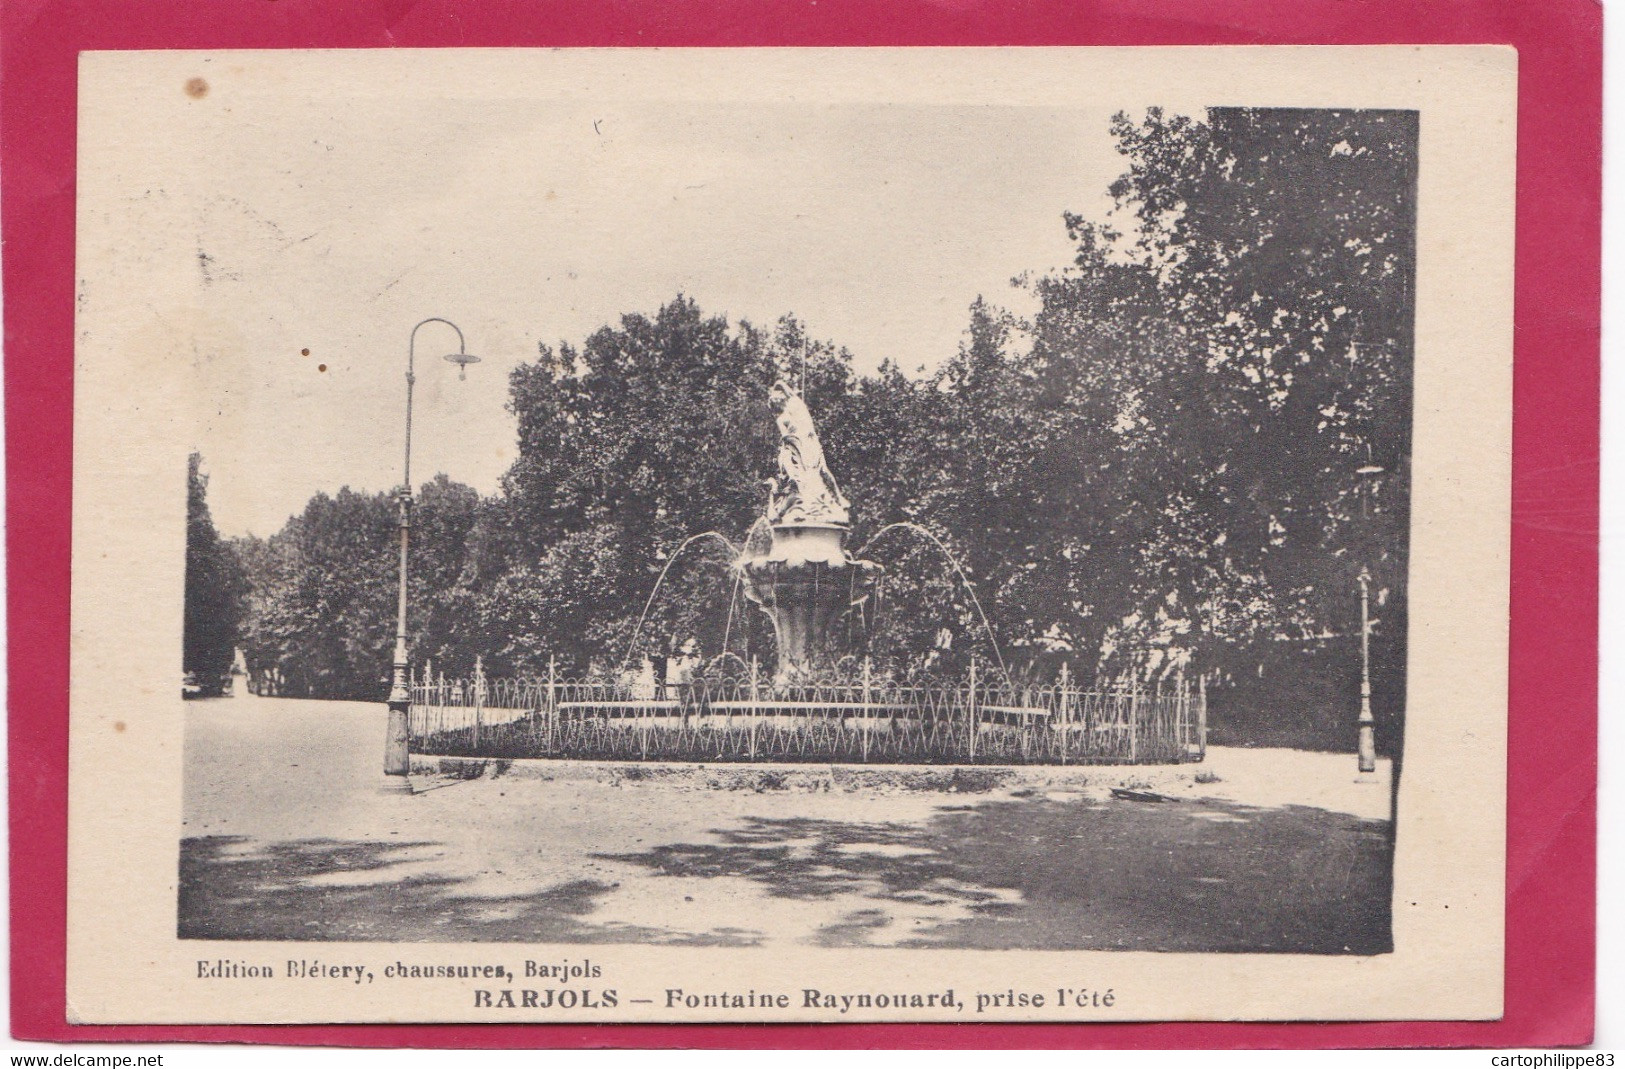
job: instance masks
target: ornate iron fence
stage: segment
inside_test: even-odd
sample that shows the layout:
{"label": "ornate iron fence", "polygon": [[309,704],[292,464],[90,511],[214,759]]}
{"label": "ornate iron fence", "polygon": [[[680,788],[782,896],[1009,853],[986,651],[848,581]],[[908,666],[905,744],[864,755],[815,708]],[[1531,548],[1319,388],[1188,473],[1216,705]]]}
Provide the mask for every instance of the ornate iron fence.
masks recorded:
{"label": "ornate iron fence", "polygon": [[974,669],[963,681],[910,684],[867,679],[774,686],[762,678],[727,678],[661,686],[546,678],[449,680],[441,677],[414,680],[410,727],[412,751],[424,755],[625,760],[914,764],[1061,764],[1170,763],[1201,760],[1206,750],[1206,690],[1177,681],[1154,687],[1127,681],[1084,689],[1062,681],[1039,686],[979,680]]}

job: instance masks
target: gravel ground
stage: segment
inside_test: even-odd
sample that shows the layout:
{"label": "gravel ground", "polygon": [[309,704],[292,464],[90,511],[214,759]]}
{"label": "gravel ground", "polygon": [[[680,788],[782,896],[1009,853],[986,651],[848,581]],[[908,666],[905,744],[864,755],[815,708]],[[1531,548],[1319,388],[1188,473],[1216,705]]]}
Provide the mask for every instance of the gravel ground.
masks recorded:
{"label": "gravel ground", "polygon": [[[1353,756],[1283,750],[1212,749],[1203,765],[1100,770],[1098,779],[970,793],[882,787],[814,792],[707,789],[699,780],[414,776],[411,797],[380,792],[383,706],[244,697],[188,703],[179,934],[188,938],[412,941],[640,942],[682,945],[886,945],[1371,954],[1390,950],[1391,825],[1387,763],[1372,777],[1356,777]],[[1113,784],[1151,784],[1166,802],[1127,801],[1109,795]]]}

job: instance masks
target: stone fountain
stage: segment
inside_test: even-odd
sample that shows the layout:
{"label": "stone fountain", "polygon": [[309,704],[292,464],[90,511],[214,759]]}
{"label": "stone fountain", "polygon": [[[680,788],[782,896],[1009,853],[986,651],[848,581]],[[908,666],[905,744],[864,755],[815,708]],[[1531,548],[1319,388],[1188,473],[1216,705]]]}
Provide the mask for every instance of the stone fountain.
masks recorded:
{"label": "stone fountain", "polygon": [[882,570],[876,563],[855,559],[844,547],[849,528],[850,505],[827,467],[815,425],[805,401],[781,380],[772,390],[780,436],[778,467],[763,520],[771,535],[770,544],[750,539],[735,566],[743,576],[746,594],[773,622],[779,654],[776,678],[781,683],[808,674],[840,654],[833,641],[840,622],[856,611],[859,619]]}

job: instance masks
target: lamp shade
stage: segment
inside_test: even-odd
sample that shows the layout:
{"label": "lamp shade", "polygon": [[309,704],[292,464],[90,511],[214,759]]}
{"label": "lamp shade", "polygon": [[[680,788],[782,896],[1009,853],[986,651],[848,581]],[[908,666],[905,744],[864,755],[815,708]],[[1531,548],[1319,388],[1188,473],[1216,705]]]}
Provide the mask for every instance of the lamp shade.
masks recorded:
{"label": "lamp shade", "polygon": [[447,354],[444,359],[459,366],[459,379],[466,379],[466,369],[468,365],[479,362],[480,357],[464,352],[454,354]]}

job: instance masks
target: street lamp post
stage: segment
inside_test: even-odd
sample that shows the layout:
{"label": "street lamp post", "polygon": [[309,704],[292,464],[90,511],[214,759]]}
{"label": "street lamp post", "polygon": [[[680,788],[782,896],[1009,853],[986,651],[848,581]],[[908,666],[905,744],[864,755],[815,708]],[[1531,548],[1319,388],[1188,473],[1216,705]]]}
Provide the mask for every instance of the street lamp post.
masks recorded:
{"label": "street lamp post", "polygon": [[1358,721],[1358,769],[1361,774],[1375,772],[1376,760],[1374,733],[1374,722],[1370,694],[1369,651],[1370,624],[1369,619],[1369,588],[1371,577],[1368,570],[1362,568],[1358,578],[1361,594],[1361,703]]}
{"label": "street lamp post", "polygon": [[[1362,566],[1358,578],[1361,600],[1361,701],[1358,719],[1358,769],[1361,774],[1375,773],[1376,757],[1374,733],[1375,722],[1371,704],[1369,642],[1371,630],[1369,611],[1369,591],[1371,576],[1367,567]],[[1356,470],[1361,478],[1362,518],[1368,517],[1368,501],[1369,479],[1384,472],[1383,467],[1370,462],[1368,443],[1368,463]]]}
{"label": "street lamp post", "polygon": [[409,714],[411,703],[407,635],[408,561],[412,496],[410,470],[413,388],[415,381],[415,340],[418,329],[430,323],[443,323],[456,332],[459,343],[458,353],[446,355],[445,360],[459,365],[459,379],[466,378],[466,366],[480,359],[467,353],[463,334],[456,325],[441,317],[430,317],[415,325],[409,337],[403,482],[398,498],[399,558],[398,601],[391,687],[387,700],[388,714],[384,760],[385,791],[410,794]]}

